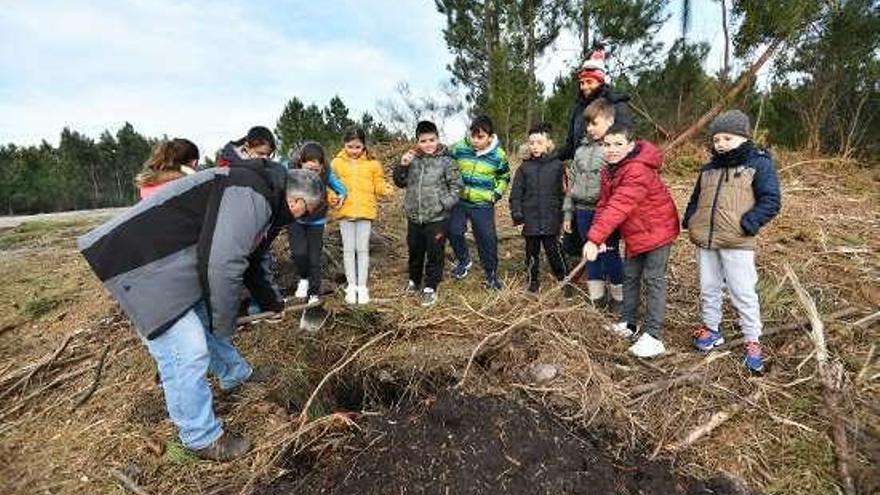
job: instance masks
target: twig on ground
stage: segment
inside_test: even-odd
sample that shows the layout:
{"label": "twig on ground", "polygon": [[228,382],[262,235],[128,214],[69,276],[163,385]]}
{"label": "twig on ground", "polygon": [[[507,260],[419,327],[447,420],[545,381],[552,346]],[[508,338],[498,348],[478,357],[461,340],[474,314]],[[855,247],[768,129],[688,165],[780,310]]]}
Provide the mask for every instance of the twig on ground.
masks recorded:
{"label": "twig on ground", "polygon": [[80,397],[71,409],[74,410],[83,405],[93,394],[97,388],[100,381],[101,376],[105,361],[110,349],[110,344],[106,344],[95,368],[95,374],[92,382],[88,389],[83,392]]}
{"label": "twig on ground", "polygon": [[858,327],[867,328],[877,321],[880,321],[880,311],[879,311],[853,322],[853,325]]}
{"label": "twig on ground", "polygon": [[[761,337],[766,338],[774,335],[799,329],[811,323],[808,319],[801,319],[801,320],[787,324],[765,329],[762,332]],[[860,310],[856,308],[845,308],[827,316],[827,319],[831,319],[835,320],[845,318],[860,313]],[[745,338],[738,338],[729,341],[719,346],[715,347],[715,350],[726,350],[745,343]]]}
{"label": "twig on ground", "polygon": [[141,487],[133,480],[130,477],[115,469],[109,469],[109,474],[114,478],[121,484],[123,488],[137,495],[149,495],[149,493]]}
{"label": "twig on ground", "polygon": [[739,413],[746,407],[755,403],[761,399],[764,394],[764,390],[758,390],[743,401],[739,401],[731,405],[726,409],[719,411],[712,415],[708,421],[694,429],[680,441],[668,445],[666,449],[671,452],[678,452],[687,448],[700,439],[707,435]]}
{"label": "twig on ground", "polygon": [[716,360],[729,355],[730,351],[719,353],[712,353],[685,373],[675,377],[632,387],[629,391],[629,395],[634,398],[646,393],[657,391],[666,390],[698,381],[705,378],[705,374],[700,368],[709,364]]}
{"label": "twig on ground", "polygon": [[790,265],[785,264],[786,273],[798,297],[799,301],[807,313],[811,327],[811,338],[816,349],[815,356],[817,363],[817,369],[823,388],[823,397],[832,426],[831,437],[837,459],[838,474],[843,491],[846,495],[856,495],[855,486],[849,467],[852,456],[849,448],[845,425],[843,421],[846,416],[840,408],[841,397],[842,379],[844,371],[840,363],[829,364],[828,360],[829,356],[824,330],[824,325],[814,302],[812,298],[803,287]]}
{"label": "twig on ground", "polygon": [[[81,329],[74,332],[69,333],[62,342],[51,355],[49,355],[35,365],[21,378],[14,384],[0,394],[0,399],[4,398],[14,392],[20,387],[25,388],[33,377],[37,372],[52,365],[68,346],[72,338],[80,334],[86,330]],[[22,368],[20,372],[24,372],[26,368]]]}

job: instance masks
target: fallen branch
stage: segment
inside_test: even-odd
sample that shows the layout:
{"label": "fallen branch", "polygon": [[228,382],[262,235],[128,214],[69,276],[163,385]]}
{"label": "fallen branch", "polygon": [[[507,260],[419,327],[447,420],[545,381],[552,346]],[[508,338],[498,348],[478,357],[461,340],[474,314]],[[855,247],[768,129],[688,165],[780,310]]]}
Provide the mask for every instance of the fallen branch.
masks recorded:
{"label": "fallen branch", "polygon": [[693,430],[681,440],[667,446],[666,449],[671,452],[678,452],[689,447],[703,437],[708,435],[717,428],[725,423],[748,406],[754,404],[764,396],[764,390],[758,390],[742,401],[732,404],[727,408],[712,415],[709,420],[704,423]]}
{"label": "fallen branch", "polygon": [[110,345],[108,343],[104,348],[104,349],[95,368],[95,374],[92,382],[89,388],[82,393],[80,397],[71,409],[71,410],[75,410],[84,404],[93,394],[97,388],[99,383],[106,358],[110,349]]}
{"label": "fallen branch", "polygon": [[123,488],[137,495],[150,495],[147,491],[142,488],[133,480],[130,477],[115,469],[109,469],[109,474],[119,481]]}
{"label": "fallen branch", "polygon": [[[25,388],[36,373],[41,370],[50,366],[54,363],[67,347],[73,337],[85,331],[81,329],[67,335],[62,342],[51,355],[49,355],[35,365],[21,378],[15,383],[0,394],[0,399],[5,398],[20,387]],[[23,368],[16,375],[24,373],[25,368]]]}
{"label": "fallen branch", "polygon": [[831,436],[837,460],[838,473],[843,490],[846,495],[855,495],[855,485],[849,467],[852,456],[850,451],[846,434],[846,427],[843,421],[846,416],[841,410],[841,384],[843,373],[843,369],[840,363],[828,364],[829,355],[824,330],[824,325],[812,297],[807,292],[800,283],[798,278],[790,266],[786,263],[785,270],[802,306],[807,313],[811,328],[810,335],[816,349],[815,356],[818,374],[823,387],[823,398],[832,427]]}
{"label": "fallen branch", "polygon": [[712,353],[695,366],[683,374],[678,376],[632,387],[629,391],[629,395],[634,398],[647,393],[652,392],[667,390],[699,381],[705,378],[705,373],[701,368],[720,358],[730,354],[730,351],[721,353]]}
{"label": "fallen branch", "polygon": [[867,328],[880,319],[880,311],[879,311],[853,322],[853,325],[858,327]]}
{"label": "fallen branch", "polygon": [[[799,321],[763,330],[761,337],[764,338],[783,333],[799,329],[809,325],[810,320],[806,318],[799,320]],[[845,308],[827,316],[825,320],[835,320],[845,318],[860,313],[860,310],[856,308]],[[727,342],[714,348],[716,350],[725,350],[745,343],[745,338],[740,337]]]}

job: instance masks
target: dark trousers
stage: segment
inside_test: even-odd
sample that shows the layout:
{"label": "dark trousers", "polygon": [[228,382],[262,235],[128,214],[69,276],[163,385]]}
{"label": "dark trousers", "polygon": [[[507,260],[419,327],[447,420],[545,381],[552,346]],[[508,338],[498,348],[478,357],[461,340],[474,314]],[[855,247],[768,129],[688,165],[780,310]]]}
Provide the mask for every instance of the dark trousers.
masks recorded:
{"label": "dark trousers", "polygon": [[447,221],[421,224],[408,220],[407,241],[409,253],[409,278],[418,286],[424,281],[424,287],[436,290],[437,286],[442,278],[442,273],[444,262],[444,252],[448,225]]}
{"label": "dark trousers", "polygon": [[497,238],[495,222],[495,210],[494,205],[476,207],[459,202],[453,209],[449,221],[449,238],[456,258],[459,263],[470,263],[470,257],[465,238],[468,219],[472,227],[480,260],[487,278],[496,276],[498,262],[497,255]]}
{"label": "dark trousers", "polygon": [[543,247],[552,271],[557,280],[562,280],[567,274],[567,269],[558,238],[554,235],[545,235],[541,236],[525,236],[526,260],[529,277],[529,281],[531,285],[537,286],[539,278],[539,265],[541,246]]}
{"label": "dark trousers", "polygon": [[[607,280],[612,284],[621,284],[623,279],[623,262],[620,255],[619,246],[619,236],[616,230],[605,242],[607,250],[599,254],[596,260],[588,264],[587,273],[588,280]],[[583,241],[586,242],[588,232],[594,218],[595,210],[587,210],[577,209],[575,212],[575,221],[578,233]]]}
{"label": "dark trousers", "polygon": [[637,325],[639,313],[641,285],[643,281],[645,286],[646,314],[643,330],[659,340],[662,336],[662,327],[665,317],[667,284],[666,275],[667,262],[670,255],[671,245],[666,245],[631,258],[627,258],[624,262],[624,277],[623,284],[624,298],[622,306],[622,317],[631,326]]}
{"label": "dark trousers", "polygon": [[319,295],[321,286],[324,225],[305,225],[294,221],[288,227],[288,238],[292,259],[300,279],[308,279],[309,283],[308,296]]}

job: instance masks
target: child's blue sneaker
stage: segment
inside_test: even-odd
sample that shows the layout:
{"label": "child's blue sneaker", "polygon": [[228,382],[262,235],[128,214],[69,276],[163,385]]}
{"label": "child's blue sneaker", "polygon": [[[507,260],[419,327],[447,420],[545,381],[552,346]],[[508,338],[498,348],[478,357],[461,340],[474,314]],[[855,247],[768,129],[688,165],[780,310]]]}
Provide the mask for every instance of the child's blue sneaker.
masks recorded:
{"label": "child's blue sneaker", "polygon": [[462,262],[457,260],[454,265],[452,269],[451,274],[455,279],[462,279],[467,276],[472,265],[472,261]]}
{"label": "child's blue sneaker", "polygon": [[693,343],[694,347],[703,352],[707,352],[724,343],[724,339],[720,331],[713,331],[705,326],[702,326],[694,332],[694,339]]}
{"label": "child's blue sneaker", "polygon": [[764,368],[761,345],[757,342],[747,342],[745,345],[745,355],[744,364],[749,371],[755,373],[763,373]]}

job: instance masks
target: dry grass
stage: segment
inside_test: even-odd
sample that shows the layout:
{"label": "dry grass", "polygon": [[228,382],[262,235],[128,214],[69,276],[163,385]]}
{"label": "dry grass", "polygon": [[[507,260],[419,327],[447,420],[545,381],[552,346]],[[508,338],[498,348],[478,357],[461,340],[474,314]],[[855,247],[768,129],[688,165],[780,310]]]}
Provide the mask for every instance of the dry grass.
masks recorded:
{"label": "dry grass", "polygon": [[[809,340],[801,330],[784,333],[765,341],[770,370],[764,377],[750,377],[741,366],[741,348],[709,359],[690,350],[690,333],[699,316],[693,248],[683,236],[675,245],[669,271],[668,355],[649,363],[625,355],[627,344],[603,331],[604,315],[579,301],[565,302],[557,293],[536,301],[523,293],[522,243],[512,227],[504,204],[499,208],[500,258],[505,289],[493,294],[482,288],[479,268],[464,282],[443,281],[437,306],[427,309],[400,293],[406,279],[405,225],[398,198],[382,206],[373,247],[372,292],[377,302],[370,308],[350,308],[332,300],[333,323],[318,336],[299,334],[294,314],[279,325],[258,324],[238,335],[237,343],[254,364],[274,366],[278,377],[268,386],[248,386],[241,397],[216,404],[227,426],[255,440],[254,454],[225,466],[198,461],[183,452],[165,415],[161,392],[154,382],[153,362],[73,248],[73,236],[87,227],[83,224],[17,229],[0,233],[0,278],[7,282],[0,289],[0,395],[34,369],[33,375],[0,401],[0,493],[121,493],[108,469],[125,470],[150,493],[237,493],[258,472],[267,480],[297,466],[275,461],[282,437],[296,430],[304,403],[325,374],[373,337],[390,330],[396,331],[362,352],[318,396],[309,413],[311,429],[297,436],[297,449],[319,455],[322,449],[337,447],[345,436],[329,434],[352,428],[347,416],[332,414],[344,405],[346,385],[358,381],[369,405],[383,403],[383,383],[394,383],[403,393],[394,400],[421,399],[437,387],[460,381],[476,344],[521,319],[508,344],[481,354],[462,386],[477,394],[498,393],[542,403],[575,426],[615,431],[621,449],[635,447],[653,455],[673,458],[679,471],[701,477],[721,472],[743,479],[768,494],[822,494],[835,492],[835,462]],[[793,322],[803,316],[782,268],[790,263],[824,315],[851,306],[868,315],[880,307],[880,202],[877,172],[843,162],[815,162],[785,168],[804,159],[783,154],[779,164],[784,185],[783,213],[761,234],[758,255],[763,311],[767,327]],[[880,369],[876,349],[876,328],[858,328],[845,321],[825,321],[829,350],[844,369],[846,425],[856,454],[854,472],[865,493],[878,489],[880,454]],[[692,446],[673,453],[668,448],[717,412],[726,410],[760,390],[761,398]],[[675,158],[667,177],[681,210],[690,191],[696,159],[691,151]],[[697,371],[699,381],[667,390],[634,394],[637,387]],[[548,384],[532,384],[525,370],[533,362],[555,363],[562,373]],[[102,350],[110,345],[98,390],[82,407],[72,410],[80,392],[89,388]],[[54,361],[36,370],[34,364],[52,356],[66,336],[80,329]],[[338,231],[328,227],[328,251],[338,253]],[[733,328],[734,314],[726,312],[725,326]]]}

